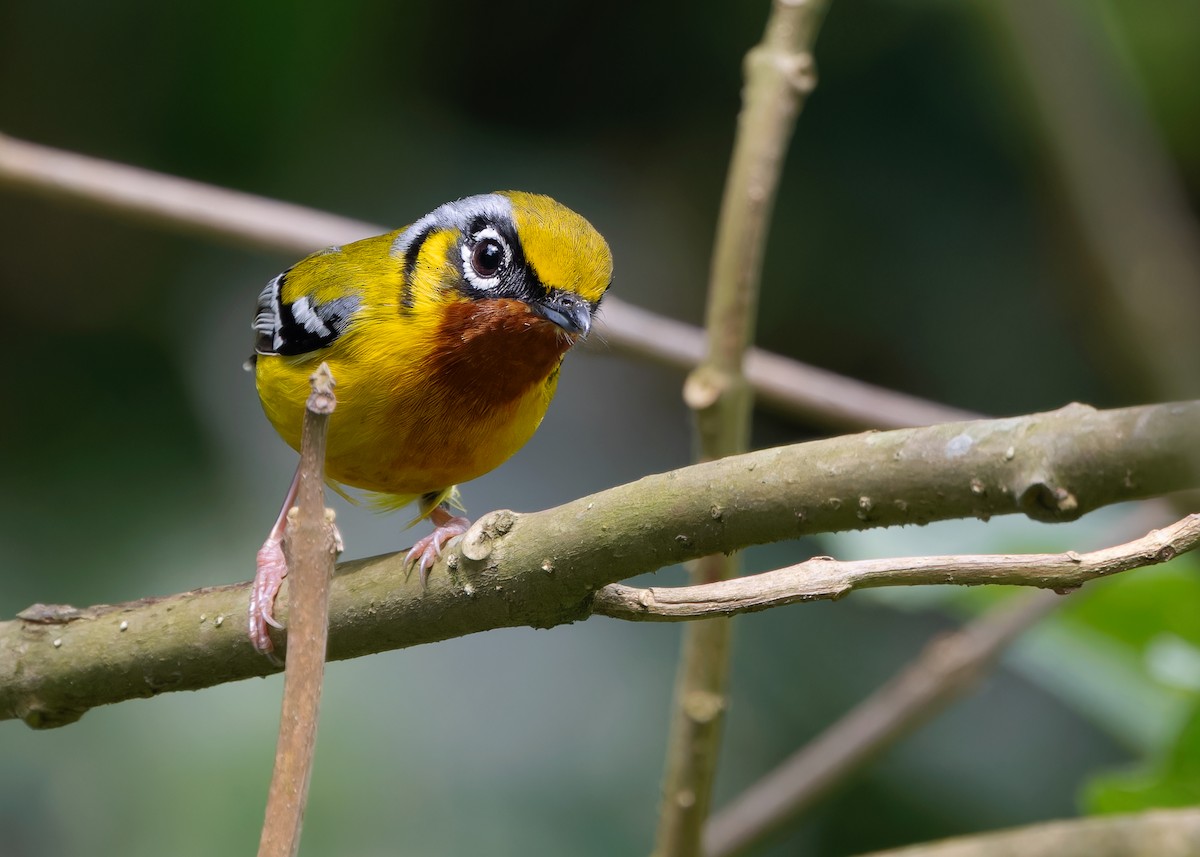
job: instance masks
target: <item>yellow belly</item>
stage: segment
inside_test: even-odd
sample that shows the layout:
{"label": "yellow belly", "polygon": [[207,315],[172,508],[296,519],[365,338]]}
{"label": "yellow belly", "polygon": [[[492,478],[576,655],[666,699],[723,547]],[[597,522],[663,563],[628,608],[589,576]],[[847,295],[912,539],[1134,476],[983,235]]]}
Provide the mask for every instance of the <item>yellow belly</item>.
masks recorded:
{"label": "yellow belly", "polygon": [[390,495],[414,496],[443,489],[478,477],[502,464],[527,442],[543,419],[556,387],[559,367],[564,349],[551,329],[522,329],[522,338],[510,342],[500,335],[477,336],[464,343],[462,336],[414,354],[412,341],[398,340],[392,343],[347,335],[333,347],[298,356],[259,355],[256,365],[256,385],[267,416],[287,444],[299,449],[304,404],[310,391],[308,378],[322,360],[328,363],[336,384],[337,407],[330,419],[326,463],[328,479],[345,485]]}
{"label": "yellow belly", "polygon": [[[554,391],[556,376],[532,388],[515,401],[494,403],[483,400],[463,400],[430,384],[417,384],[382,397],[374,373],[365,374],[335,357],[327,361],[336,382],[337,407],[330,419],[326,463],[328,479],[353,487],[388,494],[417,495],[474,479],[499,466],[527,442],[543,419]],[[288,444],[299,450],[303,407],[308,394],[308,378],[320,360],[260,356],[257,365],[257,386],[267,417]]]}

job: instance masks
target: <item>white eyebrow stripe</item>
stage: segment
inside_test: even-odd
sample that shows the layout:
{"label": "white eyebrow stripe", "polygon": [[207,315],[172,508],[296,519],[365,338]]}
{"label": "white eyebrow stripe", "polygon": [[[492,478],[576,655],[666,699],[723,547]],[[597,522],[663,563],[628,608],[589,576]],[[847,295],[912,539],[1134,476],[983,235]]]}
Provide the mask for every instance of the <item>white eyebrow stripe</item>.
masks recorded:
{"label": "white eyebrow stripe", "polygon": [[408,253],[416,241],[426,235],[431,229],[442,228],[458,229],[465,232],[473,219],[481,217],[493,222],[512,218],[512,203],[508,198],[496,193],[466,197],[441,205],[406,228],[393,242],[390,253],[394,256],[402,256]]}

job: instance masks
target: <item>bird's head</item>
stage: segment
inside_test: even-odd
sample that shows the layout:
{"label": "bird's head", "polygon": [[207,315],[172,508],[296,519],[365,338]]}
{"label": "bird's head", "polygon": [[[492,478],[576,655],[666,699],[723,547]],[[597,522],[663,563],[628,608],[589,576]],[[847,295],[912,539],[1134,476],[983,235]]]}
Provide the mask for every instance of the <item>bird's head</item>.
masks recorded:
{"label": "bird's head", "polygon": [[419,301],[423,296],[437,303],[487,306],[491,317],[503,306],[508,316],[519,310],[531,318],[552,323],[569,343],[588,335],[596,311],[612,277],[612,258],[607,243],[586,219],[547,196],[512,191],[467,197],[442,205],[397,234],[390,253],[403,263],[409,290],[407,301]]}

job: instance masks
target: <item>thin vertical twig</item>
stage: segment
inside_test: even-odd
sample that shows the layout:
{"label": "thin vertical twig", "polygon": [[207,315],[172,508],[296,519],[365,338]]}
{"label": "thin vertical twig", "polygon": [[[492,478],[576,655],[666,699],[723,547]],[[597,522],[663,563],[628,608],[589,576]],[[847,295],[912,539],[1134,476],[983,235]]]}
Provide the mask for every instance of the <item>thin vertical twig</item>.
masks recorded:
{"label": "thin vertical twig", "polygon": [[289,513],[284,545],[288,565],[289,599],[285,676],[277,749],[258,853],[259,857],[293,857],[297,853],[311,775],[328,637],[328,609],[330,582],[341,542],[324,505],[324,464],[328,417],[334,411],[333,378],[324,362],[311,377],[312,388],[303,423],[297,504]]}
{"label": "thin vertical twig", "polygon": [[[746,55],[742,110],[719,217],[709,287],[706,327],[708,336],[708,354],[685,383],[685,399],[694,412],[699,440],[699,460],[712,460],[746,450],[753,394],[743,371],[744,355],[752,340],[764,248],[780,172],[803,99],[816,83],[811,48],[824,13],[825,0],[774,0],[762,41]],[[727,691],[730,630],[729,619],[714,619],[690,625],[685,631],[677,678],[655,850],[657,857],[697,854],[709,807]],[[691,570],[693,583],[712,582],[738,574],[737,556],[715,555],[698,560]]]}

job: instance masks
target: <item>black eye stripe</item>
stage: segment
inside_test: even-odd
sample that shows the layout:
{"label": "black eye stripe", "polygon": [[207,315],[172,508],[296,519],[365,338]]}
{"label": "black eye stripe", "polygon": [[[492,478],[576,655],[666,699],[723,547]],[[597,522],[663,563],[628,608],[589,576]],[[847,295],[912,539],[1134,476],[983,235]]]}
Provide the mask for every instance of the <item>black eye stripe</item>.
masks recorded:
{"label": "black eye stripe", "polygon": [[403,308],[411,310],[415,304],[413,293],[413,277],[422,247],[433,230],[431,225],[417,234],[405,252],[404,257],[404,275],[402,292],[400,298],[400,303]]}

